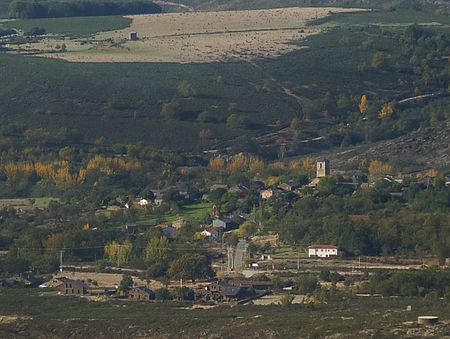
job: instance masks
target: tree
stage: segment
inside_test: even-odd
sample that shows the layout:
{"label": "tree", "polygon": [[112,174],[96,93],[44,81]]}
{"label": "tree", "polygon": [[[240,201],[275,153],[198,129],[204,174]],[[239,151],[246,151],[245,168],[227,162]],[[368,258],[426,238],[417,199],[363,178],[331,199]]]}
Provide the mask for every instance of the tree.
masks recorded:
{"label": "tree", "polygon": [[161,301],[172,300],[173,297],[169,290],[166,288],[162,288],[155,290],[155,300]]}
{"label": "tree", "polygon": [[250,173],[261,174],[265,167],[265,164],[263,160],[254,157],[250,157],[248,161],[248,165]]}
{"label": "tree", "polygon": [[164,276],[166,276],[165,275],[167,271],[167,266],[166,264],[158,263],[154,263],[149,266],[145,273],[147,278],[154,279],[160,278]]}
{"label": "tree", "polygon": [[176,288],[175,288],[174,292],[176,299],[180,301],[189,300],[194,300],[195,298],[195,294],[193,290],[187,287],[178,287]]}
{"label": "tree", "polygon": [[378,116],[380,119],[384,119],[390,117],[395,111],[395,104],[394,102],[390,102],[382,105],[381,109],[378,114]]}
{"label": "tree", "polygon": [[201,278],[209,278],[215,275],[207,258],[205,256],[198,254],[186,254],[178,259],[173,261],[169,269],[169,273],[172,278],[179,279],[189,279],[193,280]]}
{"label": "tree", "polygon": [[122,280],[120,281],[119,288],[118,287],[119,292],[126,293],[133,287],[133,280],[131,276],[127,274],[125,274],[122,276]]}
{"label": "tree", "polygon": [[366,115],[369,111],[369,106],[368,101],[366,95],[363,95],[361,98],[360,104],[359,105],[359,109],[361,114]]}
{"label": "tree", "polygon": [[296,279],[295,284],[296,289],[298,290],[299,294],[308,294],[313,292],[320,288],[320,285],[318,280],[315,276],[309,275],[303,275]]}
{"label": "tree", "polygon": [[290,127],[295,131],[301,130],[300,129],[300,120],[296,117],[294,117],[291,122]]}
{"label": "tree", "polygon": [[163,104],[160,115],[164,118],[167,119],[180,119],[182,114],[182,112],[181,107],[179,103],[175,101],[171,101],[173,102],[165,103]]}
{"label": "tree", "polygon": [[167,237],[162,237],[158,238],[153,238],[149,243],[146,248],[146,259],[153,263],[158,263],[163,264],[167,262],[169,255],[169,243]]}
{"label": "tree", "polygon": [[128,240],[121,244],[114,241],[109,243],[105,245],[104,249],[105,257],[108,261],[112,263],[117,263],[119,265],[123,264],[127,264],[133,247],[131,242]]}
{"label": "tree", "polygon": [[237,235],[242,238],[248,237],[254,234],[257,230],[257,225],[255,222],[248,220],[247,220],[240,226],[237,232]]}
{"label": "tree", "polygon": [[229,246],[236,246],[239,241],[239,240],[235,232],[231,232],[229,233],[225,233],[224,235],[224,239],[225,243]]}
{"label": "tree", "polygon": [[371,64],[373,68],[378,69],[389,69],[391,66],[391,57],[390,55],[383,52],[376,52],[373,57],[372,60]]}
{"label": "tree", "polygon": [[372,176],[382,175],[391,174],[393,171],[393,167],[390,165],[377,160],[374,160],[370,162],[369,169],[369,174]]}
{"label": "tree", "polygon": [[225,169],[225,160],[222,158],[214,158],[216,159],[211,159],[209,162],[209,167],[215,170],[221,170]]}
{"label": "tree", "polygon": [[182,80],[184,81],[181,81],[178,87],[178,90],[181,95],[182,96],[186,98],[186,97],[190,97],[195,95],[196,93],[196,91],[192,83],[191,83],[186,80]]}
{"label": "tree", "polygon": [[227,125],[232,128],[241,128],[245,127],[245,125],[244,121],[240,116],[235,113],[229,115],[226,122],[227,122]]}

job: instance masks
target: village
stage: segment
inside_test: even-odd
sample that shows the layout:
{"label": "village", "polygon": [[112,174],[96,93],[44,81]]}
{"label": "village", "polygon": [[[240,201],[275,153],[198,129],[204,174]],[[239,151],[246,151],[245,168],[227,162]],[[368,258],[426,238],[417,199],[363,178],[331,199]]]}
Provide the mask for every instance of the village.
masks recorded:
{"label": "village", "polygon": [[[141,269],[129,267],[127,255],[121,255],[127,250],[124,244],[111,245],[111,251],[105,247],[105,254],[112,251],[112,256],[104,273],[98,273],[98,265],[65,263],[64,255],[69,249],[61,250],[59,270],[50,280],[43,281],[43,277],[37,278],[30,274],[11,277],[0,281],[2,287],[38,287],[57,295],[86,297],[95,300],[105,300],[109,299],[154,302],[173,301],[212,306],[220,304],[252,304],[313,303],[318,300],[317,294],[322,288],[349,291],[362,296],[369,296],[367,285],[369,278],[379,270],[390,269],[397,270],[420,269],[437,264],[434,258],[402,260],[378,257],[356,256],[334,243],[310,243],[296,248],[283,246],[277,234],[255,236],[253,231],[245,230],[250,223],[258,225],[258,213],[264,206],[277,201],[277,207],[287,213],[300,198],[319,196],[324,181],[334,178],[336,187],[342,187],[347,194],[369,189],[376,184],[366,179],[362,182],[355,177],[351,179],[333,175],[330,161],[325,159],[315,162],[315,178],[298,186],[292,181],[280,182],[270,186],[261,181],[252,182],[253,191],[257,193],[259,210],[255,205],[249,213],[233,210],[229,213],[221,213],[216,195],[234,194],[241,202],[247,198],[251,189],[241,184],[229,187],[223,184],[212,185],[208,193],[204,193],[184,187],[175,187],[165,190],[149,190],[146,197],[140,196],[128,201],[117,199],[109,201],[99,211],[113,212],[134,210],[142,213],[149,209],[156,209],[168,203],[167,199],[175,196],[186,204],[206,204],[209,223],[199,223],[198,230],[189,241],[196,241],[210,252],[212,272],[206,280],[205,275],[190,273],[191,267],[180,268],[184,273],[175,274],[180,280],[152,279]],[[146,228],[152,228],[161,241],[175,242],[188,222],[182,219],[174,219],[170,222],[147,224],[137,222],[124,224],[121,231],[130,239],[138,239]],[[393,201],[401,201],[403,197],[401,186],[404,179],[385,174],[376,179],[388,185],[396,184],[398,191],[388,193]],[[433,179],[434,173],[420,176],[421,183],[428,186]],[[86,223],[83,227],[84,232],[95,232],[97,228],[92,228]],[[450,177],[446,176],[444,184],[446,188],[450,186]],[[159,251],[169,250],[160,247]]]}

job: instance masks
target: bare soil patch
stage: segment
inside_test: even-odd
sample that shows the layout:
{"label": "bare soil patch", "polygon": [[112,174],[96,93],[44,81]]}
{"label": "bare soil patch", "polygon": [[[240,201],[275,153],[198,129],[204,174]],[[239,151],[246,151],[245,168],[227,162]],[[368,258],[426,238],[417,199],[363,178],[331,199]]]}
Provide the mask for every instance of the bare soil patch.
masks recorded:
{"label": "bare soil patch", "polygon": [[[89,279],[97,282],[99,287],[113,287],[120,284],[123,276],[122,274],[114,273],[108,273],[86,272],[65,272],[61,275],[71,279],[77,279],[86,281]],[[133,276],[133,280],[136,285],[140,285],[147,286],[153,289],[164,287],[161,283],[152,280],[150,281],[143,280],[137,277]]]}

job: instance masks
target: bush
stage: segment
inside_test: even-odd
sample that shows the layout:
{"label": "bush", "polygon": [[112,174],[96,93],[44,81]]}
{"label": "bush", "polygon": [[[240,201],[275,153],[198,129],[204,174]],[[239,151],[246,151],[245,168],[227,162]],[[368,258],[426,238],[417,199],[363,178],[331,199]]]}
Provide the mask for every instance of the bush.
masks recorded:
{"label": "bush", "polygon": [[45,35],[46,33],[46,32],[45,28],[35,27],[32,28],[24,33],[27,36],[36,36]]}
{"label": "bush", "polygon": [[287,306],[292,305],[293,302],[295,298],[295,296],[290,294],[286,294],[280,297],[280,304],[283,306]]}
{"label": "bush", "polygon": [[190,301],[195,299],[195,294],[193,290],[187,287],[177,287],[174,292],[175,296],[176,296],[177,300],[183,301],[184,300],[190,300]]}
{"label": "bush", "polygon": [[296,279],[295,283],[295,287],[299,294],[308,294],[313,292],[320,288],[320,285],[318,280],[315,276],[309,275],[303,275]]}
{"label": "bush", "polygon": [[160,288],[155,291],[155,300],[161,301],[172,300],[173,298],[172,294],[170,292],[167,288]]}
{"label": "bush", "polygon": [[154,263],[148,267],[145,273],[146,277],[152,279],[156,279],[165,276],[165,275],[167,271],[167,266],[161,263]]}

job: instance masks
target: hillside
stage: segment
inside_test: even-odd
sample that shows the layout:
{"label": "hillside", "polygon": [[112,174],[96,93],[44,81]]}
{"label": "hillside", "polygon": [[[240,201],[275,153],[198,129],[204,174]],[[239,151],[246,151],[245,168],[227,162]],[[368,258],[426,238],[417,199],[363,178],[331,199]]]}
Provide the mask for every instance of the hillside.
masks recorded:
{"label": "hillside", "polygon": [[395,164],[400,168],[410,170],[421,170],[425,168],[448,168],[450,165],[450,123],[448,122],[431,127],[425,128],[421,128],[406,135],[394,139],[373,144],[369,146],[365,145],[344,150],[326,153],[325,157],[329,158],[332,162],[334,167],[340,170],[357,169],[361,162],[368,159],[377,159]]}
{"label": "hillside", "polygon": [[[423,11],[399,10],[395,12],[377,12],[337,15],[313,27],[323,32],[296,43],[294,50],[281,56],[260,58],[252,61],[227,61],[192,64],[164,63],[69,63],[62,61],[5,53],[0,54],[0,67],[4,81],[0,89],[0,118],[3,136],[18,137],[30,128],[42,128],[51,131],[66,127],[78,136],[77,142],[92,143],[100,139],[108,145],[141,142],[148,145],[186,151],[225,146],[243,146],[239,136],[248,139],[276,131],[296,118],[300,120],[300,128],[292,142],[287,145],[289,155],[303,154],[329,148],[375,142],[400,136],[429,123],[433,115],[440,121],[449,117],[446,103],[436,99],[437,104],[428,108],[416,107],[398,107],[396,113],[388,119],[377,119],[377,112],[385,103],[413,96],[415,92],[430,93],[446,90],[448,85],[447,63],[443,56],[448,55],[449,17]],[[119,30],[129,23],[117,17],[91,19],[84,18],[24,20],[2,23],[3,27],[17,28],[25,31],[37,26],[66,39],[85,37],[100,29],[99,22]],[[412,33],[426,40],[425,46],[415,45],[408,37],[413,22],[420,22],[424,28]],[[297,141],[323,136],[328,142],[308,149]],[[370,105],[367,119],[357,111],[361,95],[367,95]],[[17,39],[25,47],[40,37],[12,37],[11,44]],[[278,150],[272,150],[262,156],[277,157]],[[418,57],[428,60],[426,64],[412,63]],[[383,59],[374,63],[375,55]],[[434,54],[428,56],[430,48]]]}
{"label": "hillside", "polygon": [[321,6],[325,7],[330,6],[367,8],[374,9],[381,9],[389,7],[405,9],[424,8],[436,8],[434,7],[448,8],[449,4],[444,0],[401,0],[397,1],[387,0],[286,0],[282,1],[268,0],[251,0],[247,1],[237,0],[176,0],[172,1],[190,5],[196,10],[231,10],[254,9],[271,8],[298,7],[317,7]]}

